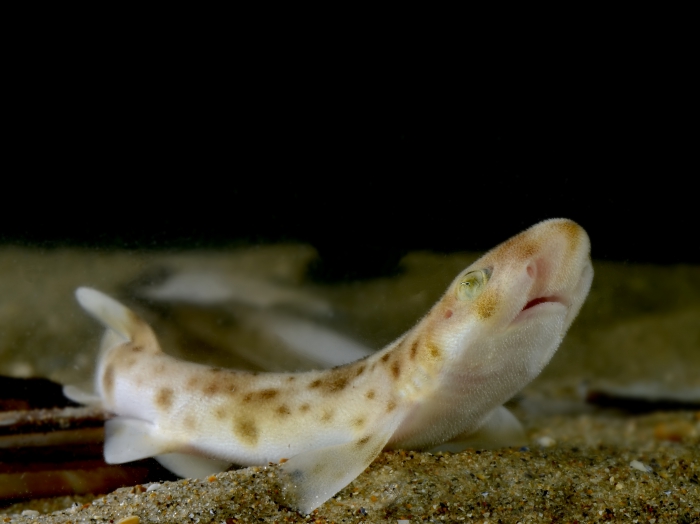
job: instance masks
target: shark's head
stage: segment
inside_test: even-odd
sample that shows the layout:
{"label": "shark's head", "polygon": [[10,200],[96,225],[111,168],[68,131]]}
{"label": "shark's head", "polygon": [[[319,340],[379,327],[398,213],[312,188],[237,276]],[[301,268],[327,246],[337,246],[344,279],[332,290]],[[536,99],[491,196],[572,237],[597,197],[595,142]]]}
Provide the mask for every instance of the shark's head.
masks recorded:
{"label": "shark's head", "polygon": [[534,378],[549,361],[581,307],[588,293],[594,275],[589,255],[590,243],[586,232],[574,222],[566,219],[551,219],[535,225],[491,250],[457,276],[431,315],[432,331],[436,341],[452,355],[453,363],[463,370],[470,370],[481,375],[504,372],[507,367],[521,380]]}

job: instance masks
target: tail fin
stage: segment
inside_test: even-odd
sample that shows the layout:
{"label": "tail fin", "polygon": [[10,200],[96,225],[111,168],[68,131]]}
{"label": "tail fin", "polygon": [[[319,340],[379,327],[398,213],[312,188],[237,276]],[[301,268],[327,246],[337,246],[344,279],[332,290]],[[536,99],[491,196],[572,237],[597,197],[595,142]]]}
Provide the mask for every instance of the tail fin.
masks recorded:
{"label": "tail fin", "polygon": [[101,352],[105,351],[119,343],[128,342],[141,346],[145,351],[161,351],[157,340],[149,325],[145,322],[132,311],[117,301],[95,289],[85,287],[81,287],[76,290],[76,297],[81,306],[92,316],[107,328],[101,344]]}

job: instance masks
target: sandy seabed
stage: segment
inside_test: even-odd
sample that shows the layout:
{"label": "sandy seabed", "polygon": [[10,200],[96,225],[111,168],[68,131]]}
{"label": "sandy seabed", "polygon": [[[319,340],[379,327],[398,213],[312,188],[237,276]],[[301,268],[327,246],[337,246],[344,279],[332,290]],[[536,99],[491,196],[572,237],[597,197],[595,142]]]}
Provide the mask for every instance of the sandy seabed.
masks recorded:
{"label": "sandy seabed", "polygon": [[294,522],[353,523],[391,522],[403,524],[417,522],[533,523],[616,522],[660,523],[700,523],[700,413],[684,411],[637,416],[622,416],[609,410],[595,413],[538,418],[529,430],[530,441],[542,443],[529,448],[432,454],[409,451],[383,452],[360,477],[307,517],[287,507],[276,483],[276,466],[248,468],[219,474],[202,480],[185,480],[125,488],[91,501],[74,502],[73,507],[50,514],[35,514],[51,510],[51,503],[65,504],[65,499],[37,501],[5,509],[5,523],[111,523],[134,515],[141,522],[181,523]]}

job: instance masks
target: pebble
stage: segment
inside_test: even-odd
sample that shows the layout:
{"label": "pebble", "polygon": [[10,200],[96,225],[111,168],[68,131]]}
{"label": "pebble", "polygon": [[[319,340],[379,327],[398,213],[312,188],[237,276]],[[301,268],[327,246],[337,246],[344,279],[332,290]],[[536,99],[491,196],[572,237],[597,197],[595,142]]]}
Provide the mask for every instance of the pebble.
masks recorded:
{"label": "pebble", "polygon": [[653,470],[652,469],[643,463],[637,460],[633,460],[630,462],[630,466],[634,469],[645,472],[650,472]]}
{"label": "pebble", "polygon": [[536,443],[540,446],[545,448],[554,446],[557,442],[551,437],[547,436],[543,436],[538,438],[537,437]]}
{"label": "pebble", "polygon": [[117,521],[116,524],[139,524],[141,519],[137,516],[132,515],[132,516],[125,517]]}

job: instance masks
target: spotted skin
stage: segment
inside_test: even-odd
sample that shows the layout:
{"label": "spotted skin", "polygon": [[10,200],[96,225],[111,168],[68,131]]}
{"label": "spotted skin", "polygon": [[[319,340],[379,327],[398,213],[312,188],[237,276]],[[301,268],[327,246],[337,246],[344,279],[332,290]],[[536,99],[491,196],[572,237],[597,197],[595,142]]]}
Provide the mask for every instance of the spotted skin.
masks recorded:
{"label": "spotted skin", "polygon": [[[542,222],[497,246],[458,275],[438,302],[415,327],[382,350],[362,360],[328,370],[299,373],[254,373],[216,368],[178,360],[163,353],[150,327],[130,310],[94,289],[80,288],[76,294],[81,305],[107,327],[95,382],[96,392],[104,408],[118,416],[108,425],[105,453],[107,461],[122,462],[153,455],[175,458],[182,453],[246,465],[279,463],[285,501],[308,514],[361,473],[383,448],[427,449],[448,442],[469,444],[469,437],[502,420],[502,404],[536,376],[552,356],[587,295],[593,273],[589,257],[589,242],[585,231],[571,220],[557,219]],[[474,270],[487,277],[466,291],[462,283]]]}

